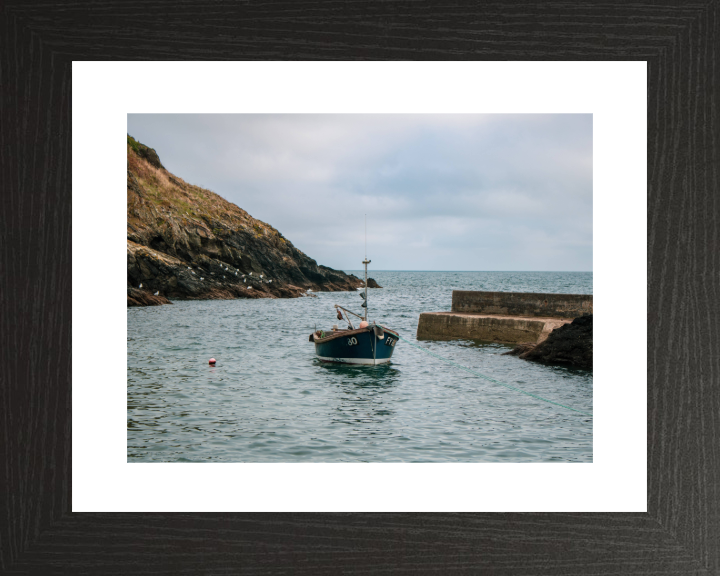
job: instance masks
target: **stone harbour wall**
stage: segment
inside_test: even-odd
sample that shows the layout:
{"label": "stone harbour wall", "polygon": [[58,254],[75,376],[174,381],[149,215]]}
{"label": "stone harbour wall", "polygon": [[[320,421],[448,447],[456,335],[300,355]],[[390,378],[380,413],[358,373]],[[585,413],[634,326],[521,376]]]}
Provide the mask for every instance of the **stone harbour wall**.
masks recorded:
{"label": "stone harbour wall", "polygon": [[574,318],[587,314],[593,314],[593,295],[529,293],[473,291],[453,291],[452,298],[452,312],[463,313],[534,317]]}
{"label": "stone harbour wall", "polygon": [[552,330],[571,321],[567,319],[533,318],[527,318],[500,316],[487,316],[471,314],[458,314],[450,312],[428,312],[420,315],[416,339],[421,340],[441,340],[468,339],[502,343],[539,342],[545,339]]}
{"label": "stone harbour wall", "polygon": [[593,295],[465,291],[452,291],[452,312],[425,312],[420,315],[416,338],[420,340],[439,340],[468,339],[502,343],[539,343],[544,341],[553,330],[571,322],[576,318],[593,313]]}

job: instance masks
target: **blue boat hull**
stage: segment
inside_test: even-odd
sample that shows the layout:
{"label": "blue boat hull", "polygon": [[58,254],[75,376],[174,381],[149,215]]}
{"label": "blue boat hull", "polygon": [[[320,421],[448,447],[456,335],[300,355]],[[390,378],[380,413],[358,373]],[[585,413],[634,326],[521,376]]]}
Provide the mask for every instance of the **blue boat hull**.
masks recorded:
{"label": "blue boat hull", "polygon": [[395,345],[398,340],[397,334],[385,329],[384,339],[379,339],[371,328],[326,334],[322,337],[320,332],[313,334],[317,358],[322,361],[353,364],[376,365],[390,362]]}

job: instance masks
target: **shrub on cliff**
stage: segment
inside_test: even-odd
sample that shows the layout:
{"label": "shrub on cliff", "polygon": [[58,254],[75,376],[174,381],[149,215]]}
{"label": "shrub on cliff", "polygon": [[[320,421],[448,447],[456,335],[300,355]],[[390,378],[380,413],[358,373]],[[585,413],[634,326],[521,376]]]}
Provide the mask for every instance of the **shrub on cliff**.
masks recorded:
{"label": "shrub on cliff", "polygon": [[127,143],[139,157],[143,158],[155,167],[164,169],[164,167],[160,161],[159,157],[155,150],[144,145],[136,140],[128,134],[127,137]]}

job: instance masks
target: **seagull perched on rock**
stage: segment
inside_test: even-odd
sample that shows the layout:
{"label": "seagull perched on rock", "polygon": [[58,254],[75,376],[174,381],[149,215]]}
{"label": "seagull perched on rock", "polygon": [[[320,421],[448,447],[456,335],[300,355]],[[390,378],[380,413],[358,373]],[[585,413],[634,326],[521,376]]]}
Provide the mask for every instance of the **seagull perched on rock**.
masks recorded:
{"label": "seagull perched on rock", "polygon": [[247,281],[247,279],[244,279],[244,283],[248,282]]}
{"label": "seagull perched on rock", "polygon": [[205,279],[203,277],[202,276],[200,279],[201,281]]}
{"label": "seagull perched on rock", "polygon": [[159,291],[157,291],[153,294],[156,296],[160,295],[159,294]]}

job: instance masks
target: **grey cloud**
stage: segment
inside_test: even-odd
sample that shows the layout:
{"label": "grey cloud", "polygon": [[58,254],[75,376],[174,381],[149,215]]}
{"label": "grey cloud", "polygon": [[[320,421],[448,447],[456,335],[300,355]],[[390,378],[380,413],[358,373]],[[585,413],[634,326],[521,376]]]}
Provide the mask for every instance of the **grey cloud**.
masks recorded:
{"label": "grey cloud", "polygon": [[282,231],[293,243],[319,262],[336,268],[357,269],[363,248],[363,214],[368,214],[368,251],[378,269],[592,270],[592,117],[588,115],[128,115],[128,133],[157,150],[166,168],[188,181],[209,188]]}

